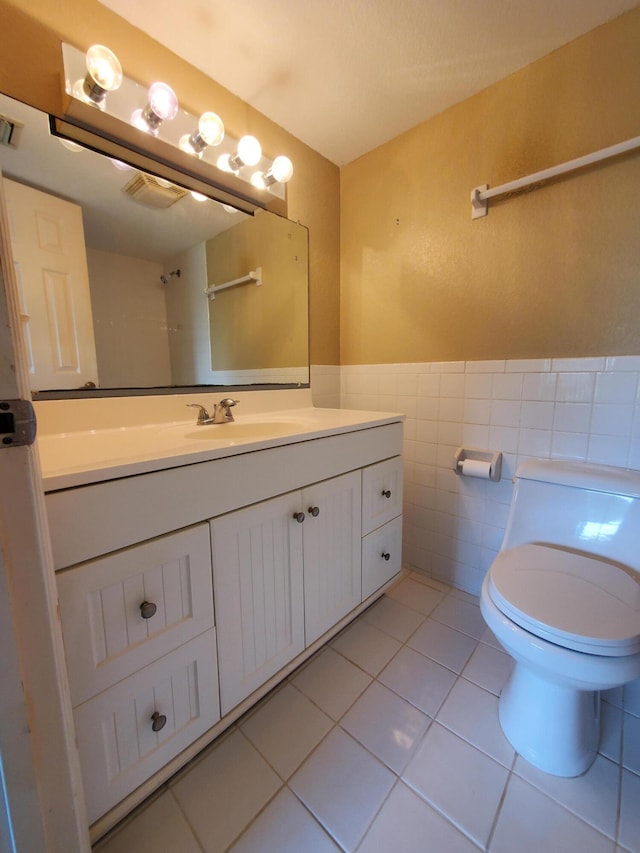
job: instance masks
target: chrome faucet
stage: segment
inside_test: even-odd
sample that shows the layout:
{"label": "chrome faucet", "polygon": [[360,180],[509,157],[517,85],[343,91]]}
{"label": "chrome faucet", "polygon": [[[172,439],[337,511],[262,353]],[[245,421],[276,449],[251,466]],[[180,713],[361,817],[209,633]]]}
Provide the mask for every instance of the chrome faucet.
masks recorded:
{"label": "chrome faucet", "polygon": [[230,409],[239,402],[230,398],[226,398],[214,405],[214,410],[213,415],[210,415],[206,408],[199,404],[195,403],[185,404],[189,407],[194,407],[199,409],[197,420],[197,425],[222,424],[235,421]]}
{"label": "chrome faucet", "polygon": [[230,408],[234,406],[239,402],[230,398],[225,398],[215,405],[214,409],[213,422],[217,424],[232,422],[235,420]]}

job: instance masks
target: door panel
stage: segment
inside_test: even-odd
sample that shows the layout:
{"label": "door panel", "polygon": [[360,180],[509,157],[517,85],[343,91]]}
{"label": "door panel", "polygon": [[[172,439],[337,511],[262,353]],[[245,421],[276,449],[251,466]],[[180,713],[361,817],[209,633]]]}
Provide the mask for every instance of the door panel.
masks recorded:
{"label": "door panel", "polygon": [[9,215],[12,250],[16,267],[16,278],[20,283],[21,318],[30,355],[31,390],[78,388],[88,382],[98,383],[98,377],[82,216],[79,206],[10,180],[4,180]]}

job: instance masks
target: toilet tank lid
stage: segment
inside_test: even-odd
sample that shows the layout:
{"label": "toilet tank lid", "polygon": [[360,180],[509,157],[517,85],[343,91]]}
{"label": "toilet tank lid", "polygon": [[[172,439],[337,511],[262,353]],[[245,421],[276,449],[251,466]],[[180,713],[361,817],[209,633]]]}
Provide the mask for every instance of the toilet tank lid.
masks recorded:
{"label": "toilet tank lid", "polygon": [[565,462],[550,460],[528,460],[519,465],[515,474],[516,479],[526,479],[631,497],[640,499],[640,471],[610,466],[573,462]]}

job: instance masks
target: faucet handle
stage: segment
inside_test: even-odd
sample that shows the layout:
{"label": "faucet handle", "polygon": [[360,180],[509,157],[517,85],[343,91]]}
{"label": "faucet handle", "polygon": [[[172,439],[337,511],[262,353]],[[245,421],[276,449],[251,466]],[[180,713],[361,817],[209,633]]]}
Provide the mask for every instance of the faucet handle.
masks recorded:
{"label": "faucet handle", "polygon": [[233,422],[234,418],[230,410],[233,406],[237,405],[238,401],[231,398],[225,398],[215,405],[214,414],[214,423],[222,423]]}
{"label": "faucet handle", "polygon": [[190,403],[185,405],[188,407],[194,407],[199,409],[197,420],[197,425],[203,425],[210,422],[211,418],[206,408],[200,404],[194,403]]}

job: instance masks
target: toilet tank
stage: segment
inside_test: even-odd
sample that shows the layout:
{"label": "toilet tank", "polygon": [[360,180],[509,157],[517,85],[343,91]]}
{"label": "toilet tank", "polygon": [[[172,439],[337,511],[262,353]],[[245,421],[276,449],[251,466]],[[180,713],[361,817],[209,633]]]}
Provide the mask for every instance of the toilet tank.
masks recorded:
{"label": "toilet tank", "polygon": [[566,547],[576,551],[600,556],[640,571],[640,471],[590,464],[540,460],[523,462],[517,469],[511,506],[501,550],[527,543],[542,543]]}

